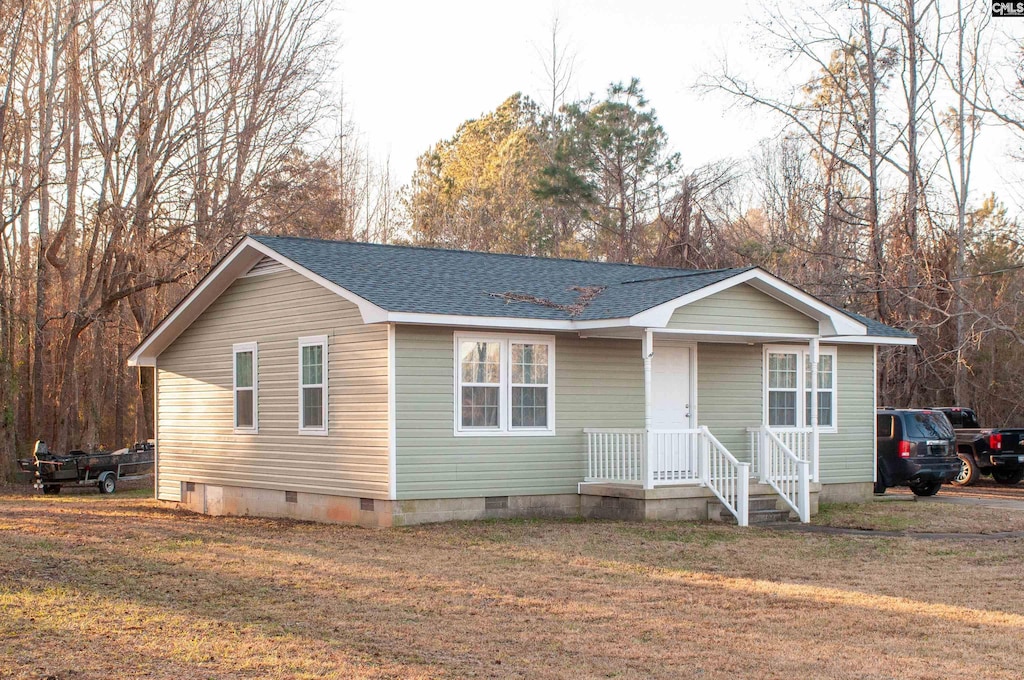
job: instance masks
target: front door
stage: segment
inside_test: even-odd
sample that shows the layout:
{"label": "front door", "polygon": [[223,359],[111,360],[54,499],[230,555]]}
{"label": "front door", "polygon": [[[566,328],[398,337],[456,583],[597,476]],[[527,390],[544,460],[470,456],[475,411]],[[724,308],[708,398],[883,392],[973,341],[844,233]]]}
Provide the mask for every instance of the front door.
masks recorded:
{"label": "front door", "polygon": [[694,428],[690,373],[691,349],[685,346],[656,343],[652,363],[652,431],[651,435],[653,476],[657,482],[666,483],[695,481],[698,469],[696,434],[680,432]]}
{"label": "front door", "polygon": [[693,428],[691,416],[690,347],[655,343],[655,349],[652,361],[652,427],[657,430],[678,430]]}

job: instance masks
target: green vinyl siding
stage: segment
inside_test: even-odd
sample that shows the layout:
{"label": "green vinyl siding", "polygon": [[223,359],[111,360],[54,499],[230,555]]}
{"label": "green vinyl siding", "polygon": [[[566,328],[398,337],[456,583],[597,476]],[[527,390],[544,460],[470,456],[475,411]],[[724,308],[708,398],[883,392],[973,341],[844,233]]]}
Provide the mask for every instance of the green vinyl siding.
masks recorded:
{"label": "green vinyl siding", "polygon": [[639,340],[583,339],[571,334],[555,336],[555,436],[454,436],[454,329],[398,325],[395,330],[396,454],[397,498],[402,499],[445,498],[477,496],[575,493],[586,472],[586,443],[583,428],[636,428],[644,426],[644,397],[643,366]]}
{"label": "green vinyl siding", "polygon": [[696,301],[676,310],[666,326],[672,329],[745,332],[807,334],[816,334],[820,328],[817,321],[747,284],[743,283]]}
{"label": "green vinyl siding", "polygon": [[712,434],[734,455],[742,461],[750,461],[750,437],[747,428],[760,426],[762,419],[762,345],[699,343],[698,348],[698,424],[707,426]]}
{"label": "green vinyl siding", "polygon": [[[287,271],[239,278],[157,358],[158,489],[161,499],[178,500],[181,482],[380,498],[388,498],[388,342],[386,325],[365,325],[356,306],[295,272]],[[299,434],[299,337],[327,335],[328,436]],[[258,432],[238,433],[233,430],[232,351],[234,343],[256,343],[255,372]]]}
{"label": "green vinyl siding", "polygon": [[872,482],[874,459],[874,396],[875,382],[873,346],[841,345],[838,349],[836,382],[838,427],[837,433],[820,435],[819,475],[821,483]]}

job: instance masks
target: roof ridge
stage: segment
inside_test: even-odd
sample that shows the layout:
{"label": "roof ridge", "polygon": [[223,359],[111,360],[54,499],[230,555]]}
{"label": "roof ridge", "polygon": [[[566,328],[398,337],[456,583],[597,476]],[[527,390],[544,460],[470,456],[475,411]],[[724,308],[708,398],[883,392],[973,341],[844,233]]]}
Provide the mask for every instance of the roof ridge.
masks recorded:
{"label": "roof ridge", "polygon": [[683,272],[685,274],[671,274],[667,277],[703,274],[726,270],[722,269],[687,269],[646,265],[618,262],[609,262],[576,258],[563,258],[547,256],[528,255],[448,248],[433,246],[386,244],[347,240],[322,239],[287,235],[257,234],[247,234],[247,236],[261,242],[269,241],[268,245],[277,239],[309,242],[314,243],[341,244],[376,248],[444,252],[471,255],[482,255],[496,257],[557,262],[572,262],[587,264],[624,267],[640,270]]}
{"label": "roof ridge", "polygon": [[741,273],[756,267],[751,266],[746,267],[734,268],[725,268],[702,270],[683,270],[685,273],[652,278],[627,280],[620,282],[620,285],[662,281],[717,273],[730,272]]}

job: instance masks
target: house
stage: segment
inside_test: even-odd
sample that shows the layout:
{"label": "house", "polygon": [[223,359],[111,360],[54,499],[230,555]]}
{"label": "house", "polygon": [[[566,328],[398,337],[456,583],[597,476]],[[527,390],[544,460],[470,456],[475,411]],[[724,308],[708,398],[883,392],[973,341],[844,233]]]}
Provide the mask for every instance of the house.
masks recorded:
{"label": "house", "polygon": [[280,516],[378,526],[517,515],[703,519],[723,511],[745,525],[757,507],[789,511],[806,522],[820,502],[869,498],[875,469],[876,346],[915,344],[910,334],[829,305],[758,268],[689,270],[255,235],[241,240],[131,354],[130,364],[156,368],[157,497],[206,513]]}

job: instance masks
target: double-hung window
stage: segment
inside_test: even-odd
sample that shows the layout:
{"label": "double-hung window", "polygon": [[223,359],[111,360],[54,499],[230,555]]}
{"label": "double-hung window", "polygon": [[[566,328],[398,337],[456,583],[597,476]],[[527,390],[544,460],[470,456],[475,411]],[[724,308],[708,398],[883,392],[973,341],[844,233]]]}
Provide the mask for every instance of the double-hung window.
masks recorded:
{"label": "double-hung window", "polygon": [[233,411],[234,431],[238,433],[256,433],[258,429],[258,376],[257,343],[241,343],[233,345]]}
{"label": "double-hung window", "polygon": [[328,373],[327,359],[328,339],[326,335],[299,338],[299,433],[327,435],[328,431],[328,393],[327,389]]}
{"label": "double-hung window", "polygon": [[[780,347],[767,347],[765,351],[766,372],[765,379],[765,407],[768,426],[799,428],[811,426],[811,376],[809,350],[802,348]],[[836,386],[835,377],[836,355],[834,348],[821,348],[819,352],[817,396],[819,429],[835,431],[836,427]]]}
{"label": "double-hung window", "polygon": [[513,434],[554,434],[554,341],[552,337],[455,335],[456,377],[455,432],[462,435]]}

